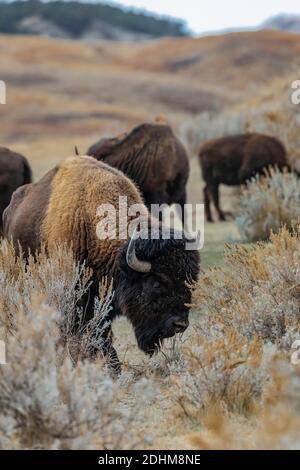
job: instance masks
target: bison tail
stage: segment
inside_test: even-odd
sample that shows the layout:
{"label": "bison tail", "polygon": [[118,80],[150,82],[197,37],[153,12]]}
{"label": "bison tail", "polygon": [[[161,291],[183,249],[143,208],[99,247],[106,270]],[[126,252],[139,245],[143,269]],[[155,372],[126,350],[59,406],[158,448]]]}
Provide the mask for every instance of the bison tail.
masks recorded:
{"label": "bison tail", "polygon": [[24,185],[32,182],[32,172],[28,162],[24,160]]}

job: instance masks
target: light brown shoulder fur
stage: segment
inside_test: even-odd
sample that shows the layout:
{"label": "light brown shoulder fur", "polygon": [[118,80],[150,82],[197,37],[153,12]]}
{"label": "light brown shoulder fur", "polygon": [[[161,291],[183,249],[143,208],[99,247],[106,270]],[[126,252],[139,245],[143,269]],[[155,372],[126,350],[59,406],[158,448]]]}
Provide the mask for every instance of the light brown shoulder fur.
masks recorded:
{"label": "light brown shoulder fur", "polygon": [[[76,259],[81,262],[86,261],[87,265],[92,268],[98,278],[111,275],[116,255],[124,240],[99,240],[96,233],[97,224],[100,220],[97,216],[97,208],[102,204],[110,204],[114,206],[118,217],[119,196],[128,196],[128,206],[136,203],[143,204],[142,198],[137,188],[122,172],[90,157],[81,157],[77,156],[69,158],[61,163],[53,180],[51,194],[44,222],[42,226],[42,239],[47,246],[49,250],[61,242],[72,245]],[[143,205],[146,215],[148,210]]]}

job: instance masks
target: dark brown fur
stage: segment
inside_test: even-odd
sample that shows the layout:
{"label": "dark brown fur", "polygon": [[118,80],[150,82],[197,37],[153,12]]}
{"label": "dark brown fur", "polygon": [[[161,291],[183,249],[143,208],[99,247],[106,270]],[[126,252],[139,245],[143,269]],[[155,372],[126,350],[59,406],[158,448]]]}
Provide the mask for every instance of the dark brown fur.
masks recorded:
{"label": "dark brown fur", "polygon": [[189,174],[189,160],[185,149],[181,142],[177,139],[170,126],[163,124],[144,124],[133,129],[131,133],[122,137],[110,138],[104,138],[89,148],[87,154],[123,171],[130,179],[134,181],[141,190],[146,205],[149,209],[151,204],[168,204],[177,203],[181,205],[183,214],[183,206],[186,201],[186,186]]}
{"label": "dark brown fur", "polygon": [[13,193],[18,187],[31,182],[32,176],[29,164],[25,157],[17,153],[10,151],[8,148],[0,147],[0,237],[3,232],[2,216],[5,209],[9,204]]}
{"label": "dark brown fur", "polygon": [[228,136],[206,142],[200,149],[199,156],[199,160],[202,171],[203,178],[205,182],[204,197],[206,215],[207,221],[212,221],[212,217],[210,207],[211,197],[213,201],[219,216],[219,220],[225,220],[225,213],[220,209],[219,198],[219,185],[223,184],[231,186],[239,185],[243,184],[257,174],[262,174],[268,167],[289,168],[285,149],[282,143],[277,139],[273,137],[256,133]]}

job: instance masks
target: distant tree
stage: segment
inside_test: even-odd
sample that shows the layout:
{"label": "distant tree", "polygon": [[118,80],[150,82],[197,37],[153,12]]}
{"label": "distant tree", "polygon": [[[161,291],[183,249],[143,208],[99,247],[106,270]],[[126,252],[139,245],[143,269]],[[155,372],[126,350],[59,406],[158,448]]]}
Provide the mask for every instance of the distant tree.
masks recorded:
{"label": "distant tree", "polygon": [[184,21],[142,12],[137,10],[127,9],[112,5],[100,3],[83,3],[79,1],[68,1],[58,0],[43,2],[40,0],[18,0],[10,2],[0,0],[0,32],[10,34],[18,34],[26,32],[20,27],[20,22],[27,17],[38,16],[46,20],[50,21],[57,26],[67,31],[72,37],[76,38],[80,37],[85,30],[87,30],[94,20],[98,19],[110,25],[137,33],[142,33],[153,37],[170,36],[184,36],[188,35],[187,27]]}

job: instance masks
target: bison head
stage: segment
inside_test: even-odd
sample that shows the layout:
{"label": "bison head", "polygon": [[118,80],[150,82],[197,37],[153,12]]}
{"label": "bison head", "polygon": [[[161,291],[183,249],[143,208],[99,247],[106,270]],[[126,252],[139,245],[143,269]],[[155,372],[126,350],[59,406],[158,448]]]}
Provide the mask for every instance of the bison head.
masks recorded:
{"label": "bison head", "polygon": [[139,347],[146,353],[151,355],[158,350],[163,339],[171,337],[178,333],[185,331],[189,324],[188,318],[191,299],[191,292],[187,284],[197,279],[199,268],[199,256],[198,251],[186,251],[186,239],[175,239],[172,231],[169,240],[163,240],[160,234],[160,239],[131,239],[122,250],[118,258],[115,279],[115,304],[118,312],[125,315],[131,322],[134,328]]}

